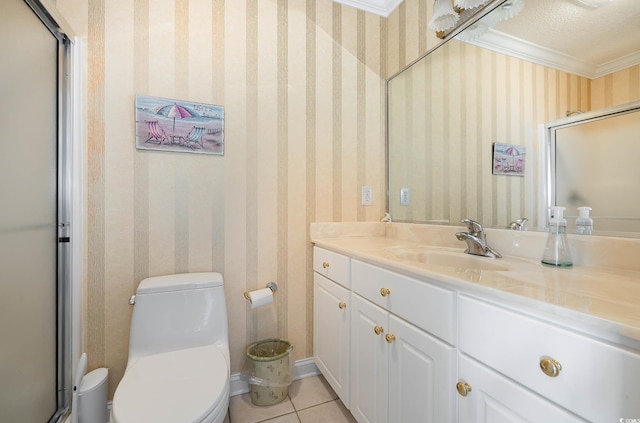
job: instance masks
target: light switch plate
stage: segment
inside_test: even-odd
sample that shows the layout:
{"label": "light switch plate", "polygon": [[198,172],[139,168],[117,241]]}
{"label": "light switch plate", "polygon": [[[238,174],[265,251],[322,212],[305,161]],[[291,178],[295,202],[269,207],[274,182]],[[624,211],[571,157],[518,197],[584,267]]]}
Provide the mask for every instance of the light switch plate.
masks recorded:
{"label": "light switch plate", "polygon": [[361,204],[364,205],[372,205],[372,188],[369,186],[362,186],[361,191]]}
{"label": "light switch plate", "polygon": [[401,188],[400,193],[400,205],[405,206],[411,205],[410,204],[410,189],[407,187],[403,188]]}

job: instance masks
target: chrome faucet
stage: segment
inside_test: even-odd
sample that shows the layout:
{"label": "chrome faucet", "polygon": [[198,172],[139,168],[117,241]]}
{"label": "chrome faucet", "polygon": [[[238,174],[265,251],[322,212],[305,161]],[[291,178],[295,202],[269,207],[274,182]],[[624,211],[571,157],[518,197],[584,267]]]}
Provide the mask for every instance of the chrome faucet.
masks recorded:
{"label": "chrome faucet", "polygon": [[468,247],[465,253],[487,257],[496,258],[502,257],[500,253],[499,253],[489,246],[486,242],[484,231],[482,226],[480,223],[470,219],[462,219],[461,223],[467,224],[468,232],[457,232],[455,235],[458,240],[466,242]]}
{"label": "chrome faucet", "polygon": [[510,229],[517,230],[524,230],[525,226],[525,225],[528,220],[527,218],[523,217],[524,218],[519,218],[514,221],[510,222],[509,227]]}

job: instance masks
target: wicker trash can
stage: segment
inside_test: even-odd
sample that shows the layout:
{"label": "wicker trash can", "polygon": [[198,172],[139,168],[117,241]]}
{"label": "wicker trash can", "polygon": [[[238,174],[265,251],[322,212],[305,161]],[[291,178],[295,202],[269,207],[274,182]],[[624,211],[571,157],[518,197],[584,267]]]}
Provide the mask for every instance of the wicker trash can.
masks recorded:
{"label": "wicker trash can", "polygon": [[293,368],[293,361],[291,355],[293,347],[289,341],[282,339],[266,339],[250,345],[247,349],[246,355],[247,359],[247,365],[250,375],[249,379],[251,400],[254,405],[263,406],[273,405],[282,401],[287,397],[292,378]]}

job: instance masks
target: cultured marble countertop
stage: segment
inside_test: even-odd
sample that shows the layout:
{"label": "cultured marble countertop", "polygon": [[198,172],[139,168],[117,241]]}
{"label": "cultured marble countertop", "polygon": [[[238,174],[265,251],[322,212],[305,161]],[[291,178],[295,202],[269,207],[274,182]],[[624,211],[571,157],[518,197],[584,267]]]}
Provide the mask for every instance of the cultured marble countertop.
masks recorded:
{"label": "cultured marble countertop", "polygon": [[[382,236],[312,237],[316,246],[417,278],[436,280],[454,289],[491,300],[550,322],[639,351],[640,345],[640,271],[580,265],[567,269],[559,269],[543,265],[537,260],[506,255],[499,259],[471,256],[464,253],[464,247],[433,247],[421,242],[415,242]],[[416,261],[417,254],[436,251],[434,263]],[[453,260],[444,260],[446,265],[437,264],[438,258],[459,257],[455,254],[461,254],[463,265],[455,266]],[[478,268],[474,266],[475,260],[480,260]]]}

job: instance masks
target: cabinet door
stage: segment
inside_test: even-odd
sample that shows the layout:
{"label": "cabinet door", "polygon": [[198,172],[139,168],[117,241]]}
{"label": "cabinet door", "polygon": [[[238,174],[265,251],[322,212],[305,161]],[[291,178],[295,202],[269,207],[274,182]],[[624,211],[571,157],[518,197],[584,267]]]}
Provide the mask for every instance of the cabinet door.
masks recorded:
{"label": "cabinet door", "polygon": [[[465,356],[461,355],[459,359],[459,379],[469,384],[471,391],[464,397],[458,396],[458,423],[568,423],[586,422],[584,420],[535,394],[524,387],[498,374],[481,364]],[[455,390],[455,385],[450,389]]]}
{"label": "cabinet door", "polygon": [[[352,414],[359,423],[387,423],[387,416],[388,392],[387,388],[388,376],[388,345],[385,339],[388,322],[388,313],[384,310],[363,299],[356,294],[352,294],[351,303],[351,376],[350,381],[351,389],[350,402]],[[380,328],[377,334],[376,327]]]}
{"label": "cabinet door", "polygon": [[315,272],[314,277],[314,356],[315,362],[321,372],[345,405],[349,408],[349,299],[350,295],[349,291]]}
{"label": "cabinet door", "polygon": [[453,422],[455,413],[454,406],[455,392],[449,388],[455,379],[454,375],[456,352],[454,348],[421,330],[391,315],[388,333],[393,337],[389,341],[390,352],[389,369],[389,422],[419,422],[430,423]]}

